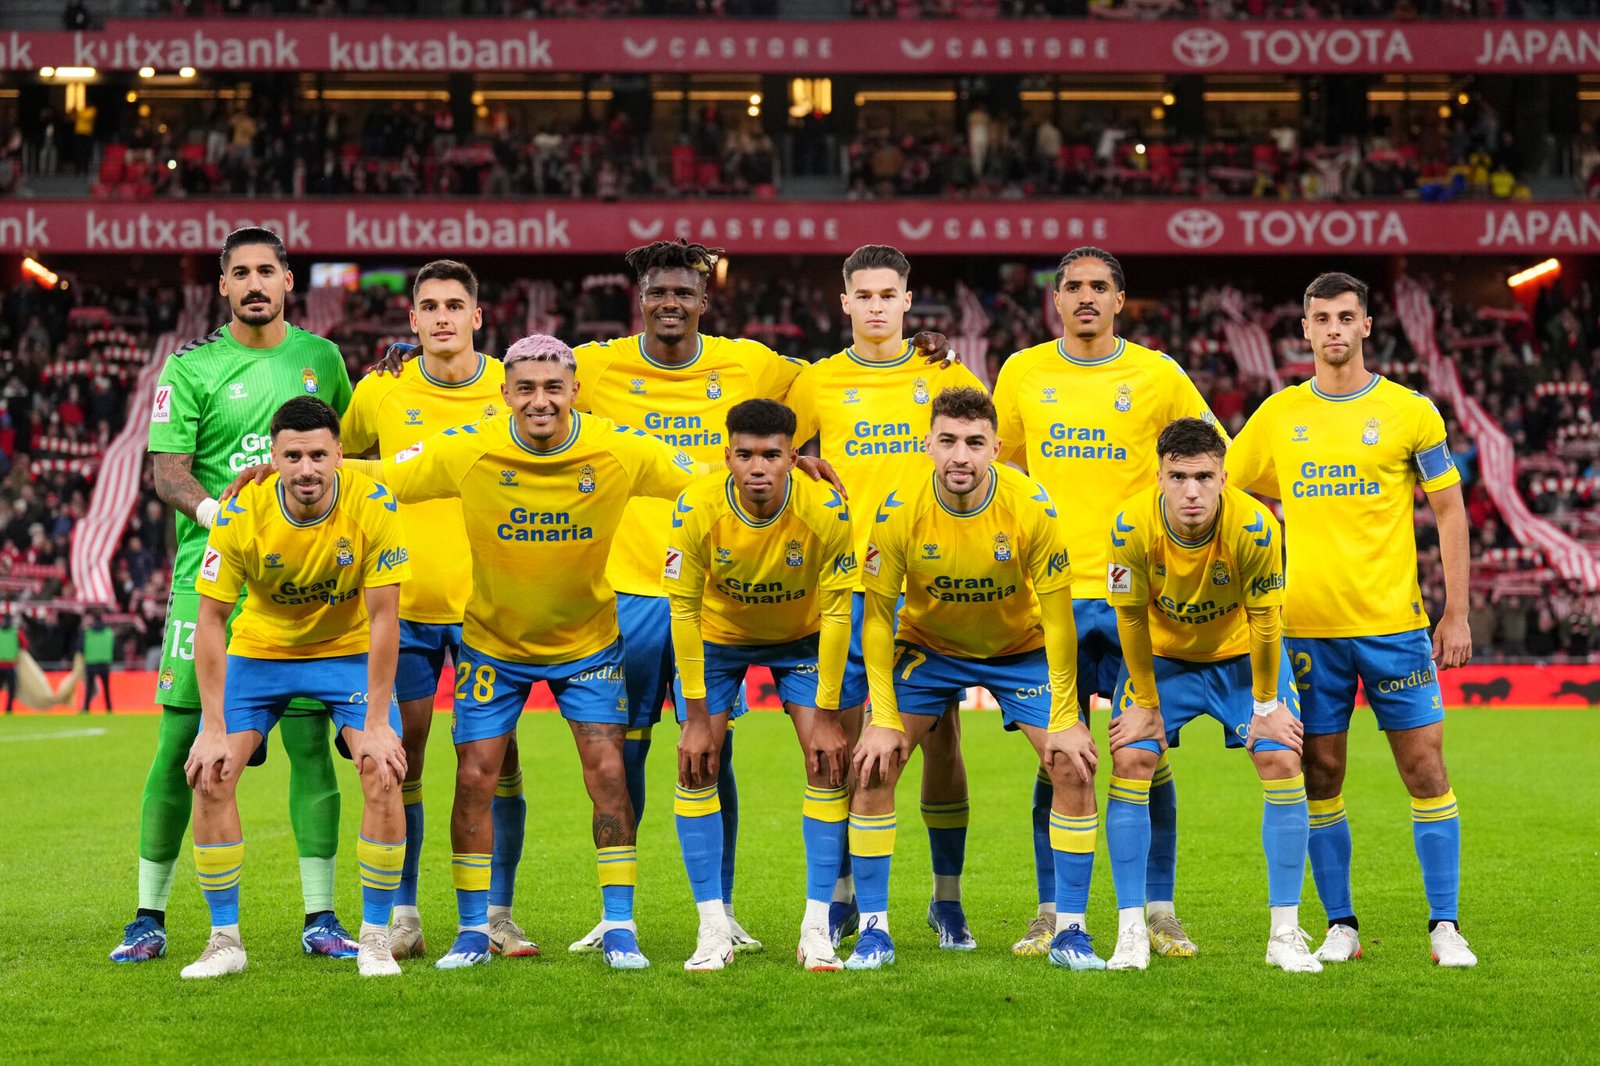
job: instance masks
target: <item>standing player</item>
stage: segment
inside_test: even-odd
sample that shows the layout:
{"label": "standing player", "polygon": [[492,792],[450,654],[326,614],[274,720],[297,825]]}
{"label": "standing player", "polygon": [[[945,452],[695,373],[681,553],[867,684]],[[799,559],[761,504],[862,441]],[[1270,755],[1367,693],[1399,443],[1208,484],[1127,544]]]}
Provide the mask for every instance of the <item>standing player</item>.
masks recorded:
{"label": "standing player", "polygon": [[490,960],[488,898],[494,827],[490,807],[509,741],[533,683],[546,680],[574,735],[593,808],[593,831],[604,911],[602,952],[613,968],[635,969],[649,965],[638,946],[632,908],[637,869],[635,824],[622,764],[627,701],[614,595],[605,578],[603,565],[631,497],[644,494],[673,499],[692,481],[694,461],[638,431],[571,411],[578,387],[572,350],[552,336],[534,335],[514,343],[505,355],[503,397],[511,413],[492,422],[449,429],[382,461],[382,477],[402,502],[459,497],[473,559],[472,594],[467,603],[456,679],[454,737],[459,762],[452,820],[453,874],[460,914],[459,937],[436,966],[451,970]]}
{"label": "standing player", "polygon": [[[904,317],[912,303],[908,260],[898,249],[878,244],[859,247],[844,262],[841,307],[852,323],[852,346],[803,370],[790,391],[790,403],[797,415],[799,442],[818,438],[821,456],[835,468],[860,507],[870,514],[896,488],[907,487],[927,476],[924,427],[932,398],[948,387],[984,388],[968,369],[956,363],[926,364],[904,335]],[[968,950],[976,947],[961,906],[960,879],[964,863],[968,808],[966,773],[960,754],[958,705],[952,705],[925,736],[921,807],[930,842],[935,883],[927,917],[945,949]],[[852,640],[843,693],[844,725],[849,737],[858,737],[868,685],[859,641],[866,593],[858,579],[852,603]],[[856,921],[851,874],[846,864],[836,885],[830,926],[836,940],[853,932]],[[864,555],[872,524],[856,523],[856,557]]]}
{"label": "standing player", "polygon": [[1124,666],[1117,685],[1111,732],[1112,774],[1106,816],[1107,838],[1119,908],[1119,934],[1108,969],[1146,969],[1151,954],[1145,908],[1145,881],[1150,841],[1149,790],[1163,744],[1176,745],[1183,725],[1207,713],[1222,723],[1227,747],[1246,746],[1261,777],[1265,800],[1261,833],[1268,864],[1270,935],[1265,961],[1289,972],[1320,972],[1297,921],[1308,830],[1305,784],[1299,757],[1301,728],[1293,710],[1300,706],[1281,640],[1282,542],[1276,520],[1243,491],[1227,487],[1222,465],[1227,444],[1213,425],[1196,417],[1169,424],[1158,439],[1159,483],[1126,500],[1111,526],[1106,598],[1116,611]]}
{"label": "standing player", "polygon": [[[384,486],[355,471],[340,472],[339,415],[324,402],[306,395],[285,402],[270,422],[271,457],[278,476],[246,487],[225,505],[209,535],[196,585],[201,597],[195,644],[203,723],[183,770],[194,789],[194,853],[198,879],[211,913],[212,935],[198,960],[181,971],[182,978],[209,978],[245,970],[247,959],[239,934],[239,888],[245,848],[235,793],[243,767],[295,697],[316,699],[329,707],[342,751],[353,759],[361,778],[364,806],[357,852],[362,872],[363,920],[359,936],[358,972],[363,976],[393,976],[401,972],[388,947],[388,922],[407,842],[399,784],[406,766],[392,691],[398,641],[399,585],[412,576],[394,499]],[[229,636],[228,621],[246,590],[248,595]]]}
{"label": "standing player", "polygon": [[[165,912],[180,846],[192,806],[182,767],[201,723],[201,702],[194,674],[194,637],[200,603],[195,584],[207,535],[219,510],[216,495],[245,467],[268,459],[268,426],[283,401],[301,395],[315,396],[342,413],[352,392],[338,347],[285,322],[284,302],[294,283],[283,244],[273,231],[248,227],[229,234],[222,248],[219,290],[229,303],[231,320],[206,338],[191,342],[170,356],[159,379],[151,413],[150,444],[156,491],[176,515],[178,544],[156,699],[163,709],[157,750],[145,786],[141,814],[138,912],[110,957],[116,962],[143,962],[166,954]],[[295,701],[279,729],[290,763],[290,815],[299,853],[306,920],[301,942],[306,953],[351,958],[358,948],[332,911],[340,797],[328,748],[329,719],[314,702]]]}
{"label": "standing player", "polygon": [[[1013,354],[1001,368],[995,388],[1003,460],[1022,466],[1056,499],[1074,501],[1059,514],[1078,574],[1090,576],[1075,588],[1074,610],[1079,641],[1078,678],[1085,709],[1093,692],[1111,698],[1122,662],[1114,613],[1097,576],[1108,568],[1105,535],[1119,503],[1153,482],[1156,468],[1150,459],[1160,430],[1179,417],[1198,416],[1215,421],[1203,399],[1179,366],[1163,354],[1130,343],[1115,334],[1115,318],[1126,300],[1124,271],[1115,256],[1087,245],[1070,251],[1059,264],[1053,301],[1063,323],[1063,337]],[[1197,950],[1176,917],[1173,903],[1176,860],[1176,791],[1165,755],[1159,760],[1150,797],[1152,839],[1148,887],[1151,942],[1157,953],[1171,957],[1193,956]],[[1057,923],[1051,915],[1050,785],[1041,776],[1034,793],[1033,824],[1040,913],[1013,949],[1019,956],[1044,953]]]}
{"label": "standing player", "polygon": [[[466,264],[438,259],[421,267],[414,282],[410,324],[420,341],[421,356],[405,363],[396,375],[370,374],[358,384],[343,422],[344,445],[350,453],[393,456],[442,429],[494,419],[502,409],[503,364],[474,350],[472,337],[482,324],[477,277]],[[418,576],[400,590],[400,647],[395,687],[402,717],[407,760],[404,793],[408,851],[395,907],[391,946],[396,958],[422,957],[426,950],[417,907],[419,868],[424,832],[422,774],[440,674],[447,653],[453,664],[459,657],[460,628],[471,587],[471,551],[458,498],[421,501],[405,508],[402,518]],[[511,916],[516,873],[522,850],[527,809],[514,738],[498,779],[491,811],[496,830],[489,897],[490,950],[507,957],[539,954]]]}
{"label": "standing player", "polygon": [[838,491],[794,473],[794,412],[773,400],[746,400],[727,414],[726,470],[697,481],[679,497],[671,522],[664,579],[672,607],[672,633],[682,698],[676,703],[681,724],[676,818],[685,864],[701,917],[696,952],[684,965],[688,970],[719,970],[731,960],[734,945],[719,893],[723,832],[711,816],[719,811],[719,753],[731,719],[744,710],[738,697],[750,665],[769,667],[807,758],[802,827],[806,847],[807,899],[797,956],[807,970],[830,971],[841,968],[828,929],[828,912],[846,832],[848,740],[839,720],[840,689],[850,642],[850,594],[856,566],[848,509]]}
{"label": "standing player", "polygon": [[[863,566],[867,587],[864,644],[873,715],[855,751],[856,789],[851,801],[848,832],[861,914],[861,935],[846,968],[877,969],[896,961],[887,915],[890,864],[895,840],[894,787],[910,750],[970,685],[986,686],[1001,705],[1005,727],[1024,731],[1054,785],[1051,823],[1058,930],[1049,950],[1052,963],[1076,970],[1105,968],[1091,947],[1085,919],[1097,828],[1094,786],[1097,751],[1078,710],[1075,676],[1077,653],[1070,594],[1072,574],[1060,523],[1044,489],[1013,469],[995,464],[1000,447],[993,403],[979,389],[959,388],[942,392],[933,402],[927,450],[934,470],[911,489],[893,491],[879,507]],[[895,631],[895,606],[905,596]]]}
{"label": "standing player", "polygon": [[[1358,679],[1388,741],[1411,799],[1414,839],[1429,907],[1432,957],[1442,966],[1471,967],[1478,961],[1459,931],[1460,824],[1442,753],[1443,707],[1436,671],[1465,664],[1472,655],[1467,610],[1470,563],[1466,512],[1442,417],[1428,398],[1365,369],[1362,347],[1373,323],[1367,312],[1367,285],[1344,273],[1324,273],[1305,289],[1303,329],[1315,357],[1315,378],[1269,397],[1248,421],[1228,454],[1227,469],[1235,485],[1281,499],[1290,543],[1284,626],[1288,648],[1303,698],[1306,785],[1310,803],[1309,863],[1330,924],[1317,956],[1325,963],[1360,958],[1361,948],[1350,888],[1351,838],[1342,795],[1347,739]],[[1446,581],[1446,609],[1431,642],[1417,576],[1413,514],[1416,485],[1424,490],[1437,521]]]}

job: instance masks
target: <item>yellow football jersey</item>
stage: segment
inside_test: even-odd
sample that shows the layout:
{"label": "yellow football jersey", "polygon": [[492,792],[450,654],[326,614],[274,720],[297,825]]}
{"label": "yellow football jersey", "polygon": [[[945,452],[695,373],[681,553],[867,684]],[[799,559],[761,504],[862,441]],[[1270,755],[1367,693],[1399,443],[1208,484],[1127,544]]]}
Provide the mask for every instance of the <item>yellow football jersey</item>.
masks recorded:
{"label": "yellow football jersey", "polygon": [[[446,428],[494,418],[505,406],[501,389],[505,374],[502,362],[478,353],[478,371],[464,381],[449,384],[429,377],[423,357],[407,362],[399,376],[370,374],[359,382],[340,426],[345,453],[353,456],[375,451],[382,456],[394,454]],[[471,589],[471,554],[459,499],[418,501],[401,512],[407,543],[419,577],[401,587],[400,618],[431,624],[460,624]]]}
{"label": "yellow football jersey", "polygon": [[363,589],[406,583],[412,576],[396,498],[385,486],[352,469],[335,472],[332,507],[321,519],[300,523],[286,512],[279,475],[246,485],[237,497],[224,503],[209,534],[195,588],[203,596],[233,604],[245,590],[245,603],[233,623],[228,653],[252,658],[313,659],[364,653],[369,649],[369,620]]}
{"label": "yellow football jersey", "polygon": [[[1108,564],[1106,532],[1119,503],[1156,481],[1158,463],[1154,445],[1161,431],[1178,417],[1202,417],[1215,424],[1214,415],[1180,366],[1164,355],[1119,338],[1114,353],[1095,362],[1072,359],[1057,340],[1016,352],[1002,365],[994,391],[1002,448],[1001,459],[1022,466],[1057,502],[1074,565],[1079,574],[1098,575]],[[1104,599],[1104,588],[1097,579],[1079,582],[1073,593],[1078,598]]]}
{"label": "yellow football jersey", "polygon": [[605,648],[618,638],[615,598],[605,576],[605,563],[630,498],[646,494],[671,502],[694,479],[694,461],[643,432],[573,412],[571,433],[560,447],[550,452],[534,452],[516,432],[511,415],[447,430],[383,460],[382,475],[402,502],[453,497],[461,499],[472,559],[472,593],[466,608],[462,640],[474,649],[507,661],[542,665],[575,661]]}
{"label": "yellow football jersey", "polygon": [[[647,432],[700,463],[721,468],[724,461],[726,414],[733,405],[752,398],[784,399],[803,364],[786,358],[754,341],[701,335],[699,353],[686,364],[671,366],[655,361],[644,352],[642,334],[577,348],[579,390],[574,407]],[[640,498],[629,505],[626,521],[629,535],[618,540],[607,566],[607,576],[618,593],[662,597],[661,576],[672,503]]]}
{"label": "yellow football jersey", "polygon": [[1418,584],[1414,524],[1415,486],[1431,492],[1459,483],[1460,477],[1449,451],[1443,420],[1430,399],[1374,373],[1366,387],[1341,397],[1324,394],[1310,380],[1270,396],[1250,418],[1227,453],[1226,466],[1233,486],[1281,499],[1288,540],[1288,590],[1284,614],[1284,633],[1293,637],[1379,636],[1425,628],[1430,625]]}
{"label": "yellow football jersey", "polygon": [[820,593],[830,589],[850,590],[854,584],[857,561],[853,550],[850,513],[841,495],[830,486],[790,472],[780,512],[768,519],[755,519],[742,508],[731,473],[713,474],[696,482],[677,500],[671,522],[663,584],[668,596],[690,595],[701,598],[701,624],[705,641],[727,645],[769,645],[789,642],[819,632]]}
{"label": "yellow football jersey", "polygon": [[1243,491],[1227,486],[1221,494],[1217,518],[1208,533],[1195,540],[1185,540],[1166,520],[1161,489],[1152,486],[1126,501],[1111,525],[1105,593],[1112,607],[1148,606],[1153,654],[1193,662],[1217,662],[1249,653],[1249,629],[1243,608],[1281,607],[1285,582],[1281,532],[1275,518]]}
{"label": "yellow football jersey", "polygon": [[[861,513],[870,514],[896,488],[907,488],[926,476],[925,437],[928,432],[932,399],[945,389],[966,386],[988,391],[969,369],[959,364],[930,366],[908,341],[904,353],[891,363],[866,361],[849,348],[803,369],[791,389],[788,402],[797,415],[797,445],[818,437],[821,454],[834,468]],[[872,524],[861,521],[855,528],[857,557],[864,555]]]}
{"label": "yellow football jersey", "polygon": [[862,567],[866,589],[895,598],[904,586],[905,602],[899,613],[898,638],[949,655],[977,659],[1016,654],[1044,646],[1037,594],[1067,588],[1073,580],[1062,524],[1045,490],[1026,475],[996,463],[985,504],[976,512],[958,515],[949,511],[937,496],[931,470],[912,488],[892,491],[878,508]]}

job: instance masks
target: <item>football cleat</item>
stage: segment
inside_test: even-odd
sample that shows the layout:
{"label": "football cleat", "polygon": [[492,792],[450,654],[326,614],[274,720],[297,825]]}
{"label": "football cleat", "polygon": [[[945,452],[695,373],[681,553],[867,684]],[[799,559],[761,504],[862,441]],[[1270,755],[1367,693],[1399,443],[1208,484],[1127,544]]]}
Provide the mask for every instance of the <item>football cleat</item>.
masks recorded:
{"label": "football cleat", "polygon": [[849,902],[831,902],[829,906],[829,930],[833,944],[837,947],[843,940],[857,934],[859,927],[859,911],[856,901],[853,897]]}
{"label": "football cleat", "polygon": [[1188,958],[1198,955],[1198,947],[1188,936],[1180,920],[1173,914],[1163,913],[1154,917],[1148,925],[1150,945],[1154,953],[1164,958]]}
{"label": "football cleat", "polygon": [[928,925],[938,933],[940,948],[944,950],[967,951],[976,950],[977,944],[969,929],[962,905],[959,901],[931,901],[927,915]]}
{"label": "football cleat", "polygon": [[698,931],[696,949],[684,965],[684,970],[694,972],[708,972],[724,969],[733,958],[735,946],[729,931],[728,922],[712,922],[702,921]]}
{"label": "football cleat", "polygon": [[1357,930],[1342,924],[1335,924],[1328,927],[1324,942],[1315,953],[1316,959],[1323,963],[1337,963],[1361,958],[1362,951]]}
{"label": "football cleat", "polygon": [[505,957],[524,957],[541,955],[537,944],[527,939],[521,927],[509,916],[502,916],[491,923],[489,935],[490,948],[493,953]]}
{"label": "football cleat", "polygon": [[1107,964],[1093,952],[1092,937],[1077,924],[1072,924],[1055,935],[1050,945],[1049,960],[1053,965],[1076,971],[1105,970]]}
{"label": "football cleat", "polygon": [[603,932],[601,951],[606,962],[612,969],[637,970],[648,968],[649,962],[640,949],[634,929],[614,927]]}
{"label": "football cleat", "polygon": [[893,942],[887,932],[872,924],[861,932],[856,946],[852,954],[844,963],[845,969],[858,970],[877,970],[894,964],[896,958]]}
{"label": "football cleat", "polygon": [[341,959],[355,957],[359,951],[359,944],[354,940],[332,912],[325,912],[303,930],[302,945],[305,953]]}
{"label": "football cleat", "polygon": [[603,921],[594,927],[580,939],[571,943],[568,948],[569,952],[593,952],[602,950],[604,927]]}
{"label": "football cleat", "polygon": [[1465,939],[1460,933],[1455,923],[1441,920],[1430,933],[1431,955],[1434,962],[1444,967],[1461,968],[1474,967],[1478,961]]}
{"label": "football cleat", "polygon": [[488,934],[479,931],[469,930],[461,930],[452,946],[435,964],[436,969],[451,970],[486,964],[491,961],[491,951]]}
{"label": "football cleat", "polygon": [[797,952],[797,960],[805,970],[816,972],[833,972],[839,970],[844,966],[837,954],[831,939],[826,929],[819,926],[802,929]]}
{"label": "football cleat", "polygon": [[730,913],[727,916],[733,950],[739,953],[761,953],[764,949],[764,944],[749,934]]}
{"label": "football cleat", "polygon": [[389,945],[389,930],[382,926],[375,926],[363,931],[359,943],[357,961],[358,974],[363,977],[398,976],[402,971],[400,965],[394,958]]}
{"label": "football cleat", "polygon": [[247,957],[238,936],[215,930],[211,935],[205,948],[196,961],[181,970],[180,977],[184,979],[206,979],[245,971],[247,964]]}
{"label": "football cleat", "polygon": [[1143,971],[1148,969],[1151,954],[1150,937],[1145,922],[1136,922],[1124,927],[1119,934],[1113,954],[1106,964],[1107,970],[1136,970]]}
{"label": "football cleat", "polygon": [[1295,973],[1321,973],[1324,965],[1309,950],[1309,934],[1293,925],[1284,925],[1274,929],[1270,938],[1265,957],[1266,962],[1286,972]]}
{"label": "football cleat", "polygon": [[108,955],[111,961],[119,963],[136,963],[148,961],[165,956],[167,948],[167,936],[163,925],[153,917],[147,915],[138,917],[125,926],[123,941]]}
{"label": "football cleat", "polygon": [[1049,954],[1055,933],[1055,916],[1051,914],[1040,914],[1031,920],[1024,936],[1012,946],[1012,953],[1019,957],[1037,957]]}
{"label": "football cleat", "polygon": [[389,944],[392,956],[398,960],[402,959],[423,958],[426,954],[426,945],[420,923],[408,918],[394,920],[389,929]]}

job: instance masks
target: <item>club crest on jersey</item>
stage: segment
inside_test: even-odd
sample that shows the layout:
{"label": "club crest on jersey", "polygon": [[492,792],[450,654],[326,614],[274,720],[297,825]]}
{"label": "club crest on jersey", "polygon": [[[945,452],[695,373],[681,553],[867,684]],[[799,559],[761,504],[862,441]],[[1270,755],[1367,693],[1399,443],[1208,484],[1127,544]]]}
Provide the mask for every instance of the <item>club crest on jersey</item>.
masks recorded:
{"label": "club crest on jersey", "polygon": [[229,398],[235,400],[248,398],[244,383],[240,382],[233,382],[229,384]]}
{"label": "club crest on jersey", "polygon": [[1006,562],[1012,558],[1012,553],[1009,536],[1004,532],[997,532],[994,538],[993,558],[998,562]]}
{"label": "club crest on jersey", "polygon": [[645,395],[645,378],[632,378],[630,381],[630,393],[634,395]]}
{"label": "club crest on jersey", "polygon": [[1362,434],[1362,442],[1366,445],[1370,446],[1378,444],[1380,425],[1379,420],[1375,418],[1371,418],[1366,421],[1364,430]]}
{"label": "club crest on jersey", "polygon": [[1132,390],[1130,385],[1122,384],[1117,387],[1114,405],[1117,411],[1126,413],[1132,409]]}
{"label": "club crest on jersey", "polygon": [[926,380],[921,377],[917,377],[913,383],[913,397],[915,404],[924,405],[930,403],[930,398]]}
{"label": "club crest on jersey", "polygon": [[922,559],[927,560],[937,560],[941,558],[938,543],[924,543],[922,546]]}
{"label": "club crest on jersey", "polygon": [[732,562],[731,550],[724,547],[717,547],[715,562],[719,564],[728,564]]}
{"label": "club crest on jersey", "polygon": [[1058,389],[1055,387],[1046,387],[1042,389],[1042,394],[1041,404],[1055,404],[1058,402],[1056,396]]}
{"label": "club crest on jersey", "polygon": [[163,691],[168,691],[172,690],[175,684],[175,676],[174,671],[170,668],[166,668],[160,672],[158,683],[158,688]]}
{"label": "club crest on jersey", "polygon": [[317,374],[313,368],[308,367],[302,369],[302,381],[305,393],[314,395],[318,392],[319,384]]}
{"label": "club crest on jersey", "polygon": [[282,568],[283,564],[281,554],[277,553],[269,553],[264,558],[264,564],[266,568]]}
{"label": "club crest on jersey", "polygon": [[713,400],[721,398],[723,394],[720,373],[715,370],[710,370],[706,378],[706,397]]}
{"label": "club crest on jersey", "polygon": [[1294,432],[1293,442],[1308,442],[1308,426],[1302,425],[1293,426]]}
{"label": "club crest on jersey", "polygon": [[789,540],[785,547],[785,564],[796,569],[804,564],[804,558],[801,543],[797,540]]}
{"label": "club crest on jersey", "polygon": [[859,389],[852,387],[844,389],[844,398],[843,402],[846,404],[855,404],[860,402]]}
{"label": "club crest on jersey", "polygon": [[421,416],[421,409],[412,408],[406,410],[406,420],[404,424],[408,426],[418,426],[422,425]]}
{"label": "club crest on jersey", "polygon": [[591,465],[586,464],[579,469],[578,488],[580,493],[587,494],[594,493],[596,486],[595,470]]}
{"label": "club crest on jersey", "polygon": [[336,543],[336,562],[343,567],[354,565],[355,559],[350,540],[341,536]]}
{"label": "club crest on jersey", "polygon": [[1165,578],[1167,574],[1167,571],[1164,563],[1156,563],[1153,569],[1154,576],[1160,578]]}
{"label": "club crest on jersey", "polygon": [[485,406],[483,413],[483,420],[493,419],[497,414],[499,410],[493,403]]}
{"label": "club crest on jersey", "polygon": [[516,470],[503,469],[500,471],[501,483],[502,486],[518,486]]}
{"label": "club crest on jersey", "polygon": [[1221,586],[1229,585],[1231,578],[1231,574],[1229,568],[1225,562],[1219,560],[1211,566],[1211,580],[1214,585]]}

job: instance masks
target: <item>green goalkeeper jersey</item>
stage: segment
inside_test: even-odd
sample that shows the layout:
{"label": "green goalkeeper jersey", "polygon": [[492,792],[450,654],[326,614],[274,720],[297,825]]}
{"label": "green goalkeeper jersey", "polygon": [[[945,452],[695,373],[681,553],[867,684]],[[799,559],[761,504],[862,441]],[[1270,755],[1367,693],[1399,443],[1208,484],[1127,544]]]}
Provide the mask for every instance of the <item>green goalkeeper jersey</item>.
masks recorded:
{"label": "green goalkeeper jersey", "polygon": [[[315,395],[343,415],[353,390],[337,345],[289,324],[284,342],[267,350],[238,345],[226,325],[204,338],[190,342],[169,356],[159,379],[151,408],[149,450],[154,453],[193,454],[191,473],[208,495],[215,497],[246,467],[270,461],[270,424],[281,404],[299,395]],[[208,531],[180,512],[176,515],[177,547],[173,578],[173,589],[193,592]]]}

